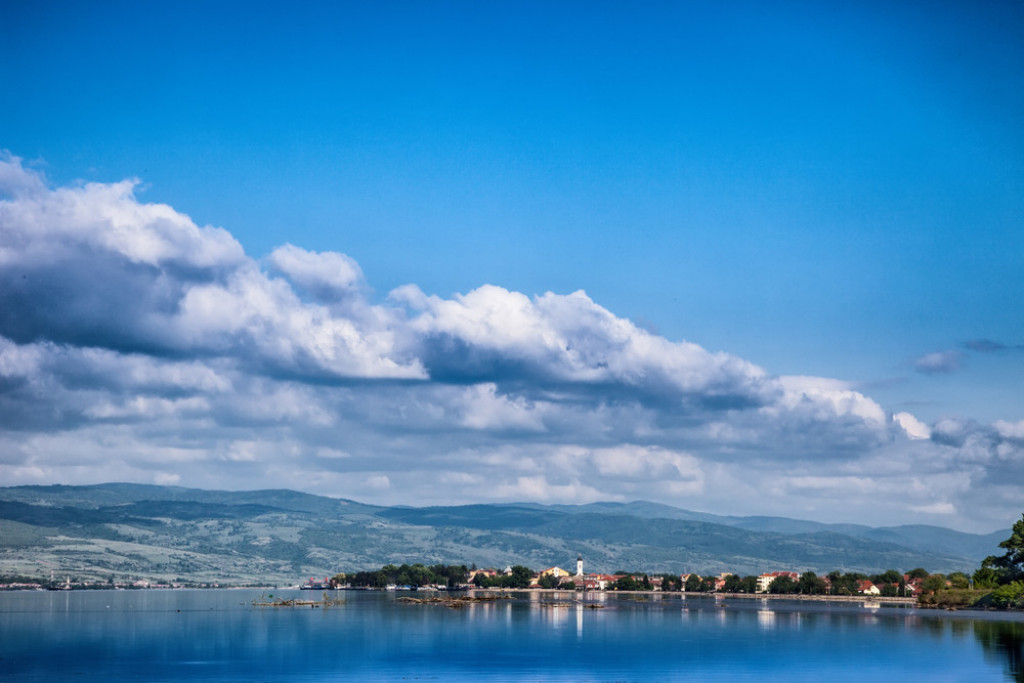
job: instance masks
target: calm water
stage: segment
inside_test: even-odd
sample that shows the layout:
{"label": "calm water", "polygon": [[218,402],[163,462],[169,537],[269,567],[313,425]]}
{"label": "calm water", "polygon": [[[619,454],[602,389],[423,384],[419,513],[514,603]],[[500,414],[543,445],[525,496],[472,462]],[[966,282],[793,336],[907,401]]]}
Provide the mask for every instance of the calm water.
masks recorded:
{"label": "calm water", "polygon": [[[645,681],[656,680],[831,680],[1023,681],[1024,621],[1020,614],[1000,618],[899,608],[863,609],[857,606],[800,602],[667,597],[643,601],[608,595],[601,610],[541,604],[556,596],[519,594],[516,600],[473,605],[460,609],[395,602],[395,593],[339,592],[346,604],[326,609],[253,607],[251,601],[263,591],[105,591],[56,593],[0,593],[0,681],[112,679],[154,681],[205,680],[227,681],[424,680]],[[273,591],[274,597],[320,597],[297,591]]]}

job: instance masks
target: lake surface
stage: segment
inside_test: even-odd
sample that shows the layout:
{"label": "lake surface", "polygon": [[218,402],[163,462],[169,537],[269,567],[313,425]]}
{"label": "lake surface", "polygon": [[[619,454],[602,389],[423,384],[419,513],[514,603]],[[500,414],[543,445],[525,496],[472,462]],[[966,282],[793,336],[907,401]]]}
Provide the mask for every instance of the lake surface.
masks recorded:
{"label": "lake surface", "polygon": [[1022,615],[935,612],[903,607],[863,608],[857,605],[774,600],[660,596],[645,600],[619,595],[586,595],[585,601],[603,602],[605,609],[589,609],[577,604],[551,605],[551,601],[579,599],[571,594],[516,593],[514,600],[472,604],[461,609],[398,602],[402,593],[336,592],[346,603],[328,608],[273,608],[252,606],[259,595],[319,599],[319,592],[235,590],[147,591],[0,592],[0,681],[123,680],[156,681],[208,680],[223,681],[423,680],[638,681],[832,680],[1023,681],[1024,619]]}

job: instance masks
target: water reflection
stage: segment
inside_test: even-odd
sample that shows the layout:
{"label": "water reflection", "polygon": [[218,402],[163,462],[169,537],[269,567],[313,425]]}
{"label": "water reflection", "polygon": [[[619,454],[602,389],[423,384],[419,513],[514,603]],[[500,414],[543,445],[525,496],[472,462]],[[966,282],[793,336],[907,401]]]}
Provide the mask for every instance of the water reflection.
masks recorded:
{"label": "water reflection", "polygon": [[[90,678],[161,680],[388,680],[422,678],[445,680],[760,680],[842,681],[878,679],[975,681],[1012,679],[1023,682],[1024,616],[1005,615],[1014,621],[974,618],[965,614],[882,608],[866,612],[859,605],[665,596],[644,601],[616,594],[513,594],[513,599],[478,603],[458,609],[395,602],[393,595],[352,593],[338,610],[253,609],[245,592],[154,592],[0,596],[0,681],[63,680]],[[594,602],[605,609],[587,609]]]}
{"label": "water reflection", "polygon": [[1007,676],[1013,680],[1024,683],[1024,623],[993,621],[974,621],[973,626],[973,632],[988,657],[999,659],[1005,658]]}

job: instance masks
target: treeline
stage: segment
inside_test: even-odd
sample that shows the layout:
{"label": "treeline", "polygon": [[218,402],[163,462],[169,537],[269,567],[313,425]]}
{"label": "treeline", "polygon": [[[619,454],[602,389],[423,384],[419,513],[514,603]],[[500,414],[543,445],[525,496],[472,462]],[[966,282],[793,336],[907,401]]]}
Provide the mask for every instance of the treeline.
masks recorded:
{"label": "treeline", "polygon": [[946,606],[954,606],[965,604],[1006,609],[1024,609],[1024,513],[1021,518],[1013,525],[1010,537],[998,545],[1006,551],[1002,556],[987,556],[973,576],[973,586],[976,591],[980,589],[989,591],[980,599],[964,590],[957,591],[958,586],[953,585],[944,590],[934,591],[931,604]]}
{"label": "treeline", "polygon": [[[772,594],[835,595],[856,595],[860,593],[860,581],[869,580],[880,589],[882,596],[901,597],[908,595],[905,576],[894,570],[888,570],[881,574],[844,573],[834,571],[821,578],[814,572],[805,572],[795,579],[786,574],[777,577],[768,585],[767,593]],[[668,592],[710,593],[715,592],[753,594],[758,592],[758,576],[727,575],[723,580],[716,576],[702,576],[690,573],[683,582],[682,577],[669,574],[656,575],[661,581],[661,591]],[[650,576],[632,573],[618,579],[612,586],[614,590],[651,590],[653,583]],[[909,572],[907,577],[911,579],[924,579],[931,576],[925,569],[917,568]],[[959,574],[963,581],[968,582],[966,575]]]}
{"label": "treeline", "polygon": [[349,575],[339,575],[333,578],[338,585],[346,583],[354,587],[375,588],[384,588],[390,585],[420,587],[434,585],[441,585],[451,588],[465,584],[470,570],[466,565],[449,565],[439,564],[428,566],[418,563],[413,565],[403,564],[399,566],[389,564],[376,571],[364,571]]}
{"label": "treeline", "polygon": [[[516,565],[511,567],[510,573],[488,576],[478,572],[473,578],[473,585],[479,588],[511,588],[522,589],[530,586],[534,573],[531,569],[521,565]],[[540,578],[546,584],[554,577],[546,576]],[[555,579],[555,585],[542,585],[542,587],[556,587],[559,580]]]}
{"label": "treeline", "polygon": [[[987,557],[971,577],[959,571],[948,575],[932,574],[920,567],[903,574],[893,569],[874,575],[833,571],[821,578],[809,570],[795,578],[787,574],[777,575],[766,588],[769,594],[787,594],[852,596],[862,594],[861,581],[871,581],[883,597],[901,597],[911,594],[908,583],[913,583],[923,604],[976,605],[1003,608],[1024,608],[1024,514],[1015,524],[1010,537],[998,545],[1006,551],[1004,555]],[[336,585],[348,584],[354,587],[384,588],[390,585],[418,587],[432,585],[454,587],[465,585],[471,571],[464,565],[389,565],[378,570],[335,576]],[[757,593],[759,577],[728,575],[722,580],[717,577],[691,574],[684,578],[670,574],[650,575],[640,572],[619,571],[615,582],[607,588],[614,590],[654,590],[656,583],[662,592],[694,592]],[[494,574],[473,571],[472,584],[480,588],[529,588],[535,573],[527,567],[517,564],[508,573]],[[545,575],[538,580],[541,588],[576,589],[574,578]]]}

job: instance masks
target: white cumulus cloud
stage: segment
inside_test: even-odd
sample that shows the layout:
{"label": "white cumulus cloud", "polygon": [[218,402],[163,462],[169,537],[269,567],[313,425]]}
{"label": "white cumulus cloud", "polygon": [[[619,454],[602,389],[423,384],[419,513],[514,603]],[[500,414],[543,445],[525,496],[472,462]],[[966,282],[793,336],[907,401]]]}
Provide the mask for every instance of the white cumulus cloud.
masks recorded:
{"label": "white cumulus cloud", "polygon": [[[573,502],[646,499],[726,513],[794,515],[891,522],[940,514],[988,524],[1018,511],[1024,488],[1024,421],[1003,420],[987,425],[954,415],[929,425],[907,412],[890,413],[855,384],[825,377],[776,375],[738,356],[659,336],[604,308],[583,292],[527,294],[487,284],[446,299],[407,284],[376,302],[360,266],[342,252],[314,252],[286,243],[261,260],[250,257],[226,229],[197,225],[174,207],[142,201],[136,180],[51,187],[43,176],[10,155],[0,156],[0,480],[7,484],[126,480],[227,488],[290,487],[378,502],[436,504],[482,500]],[[920,358],[917,368],[928,373],[956,369],[959,351]]]}

